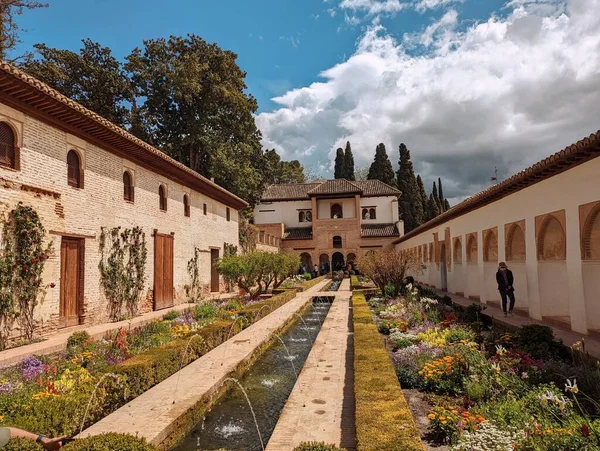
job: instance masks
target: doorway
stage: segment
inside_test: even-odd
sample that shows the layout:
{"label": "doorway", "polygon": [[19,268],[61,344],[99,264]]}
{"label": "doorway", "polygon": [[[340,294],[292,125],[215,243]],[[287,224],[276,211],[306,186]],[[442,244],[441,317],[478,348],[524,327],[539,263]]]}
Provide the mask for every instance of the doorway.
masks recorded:
{"label": "doorway", "polygon": [[441,247],[440,267],[441,273],[441,287],[443,291],[447,291],[448,290],[447,281],[447,273],[446,252],[446,248],[445,244],[442,244]]}
{"label": "doorway", "polygon": [[332,255],[332,262],[333,270],[340,271],[338,270],[343,270],[345,269],[344,264],[345,263],[344,256],[341,252],[337,252]]}
{"label": "doorway", "polygon": [[173,306],[173,249],[174,241],[173,236],[155,233],[155,240],[154,277],[154,310],[158,310],[171,307]]}
{"label": "doorway", "polygon": [[216,265],[216,262],[219,258],[219,249],[211,249],[211,292],[220,292],[220,283],[219,276]]}
{"label": "doorway", "polygon": [[59,318],[59,327],[67,327],[79,325],[81,316],[83,293],[84,267],[84,258],[85,240],[81,238],[62,237],[61,242],[61,276],[60,280],[61,284],[60,295]]}

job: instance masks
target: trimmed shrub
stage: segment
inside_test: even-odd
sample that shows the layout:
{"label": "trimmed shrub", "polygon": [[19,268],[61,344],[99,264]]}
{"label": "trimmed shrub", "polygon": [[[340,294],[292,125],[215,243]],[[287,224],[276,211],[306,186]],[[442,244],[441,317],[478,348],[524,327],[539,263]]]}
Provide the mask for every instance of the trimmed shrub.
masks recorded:
{"label": "trimmed shrub", "polygon": [[163,320],[168,321],[170,321],[174,320],[179,317],[179,313],[177,311],[173,310],[170,311],[163,315]]}
{"label": "trimmed shrub", "polygon": [[517,348],[529,353],[534,359],[549,359],[553,357],[566,357],[565,350],[561,344],[555,340],[553,331],[550,327],[538,324],[529,324],[521,327],[515,335],[514,342]]}
{"label": "trimmed shrub", "polygon": [[356,415],[357,451],[424,451],[413,417],[401,389],[393,366],[381,337],[373,321],[370,309],[363,295],[353,295],[354,351]]}
{"label": "trimmed shrub", "polygon": [[293,449],[293,451],[343,451],[345,450],[334,445],[323,443],[325,442],[302,442],[300,445]]}
{"label": "trimmed shrub", "polygon": [[361,284],[357,276],[353,275],[352,274],[350,278],[351,288],[352,290],[359,289],[361,288]]}
{"label": "trimmed shrub", "polygon": [[21,439],[11,439],[8,444],[2,447],[2,451],[42,451],[45,449],[41,445],[37,444],[33,441]]}
{"label": "trimmed shrub", "polygon": [[301,283],[300,286],[301,287],[303,291],[305,291],[314,286],[325,279],[325,276],[321,276]]}
{"label": "trimmed shrub", "polygon": [[131,435],[112,433],[104,434],[76,440],[68,444],[62,448],[66,451],[148,451],[159,451],[156,447],[147,443],[145,439],[141,439]]}

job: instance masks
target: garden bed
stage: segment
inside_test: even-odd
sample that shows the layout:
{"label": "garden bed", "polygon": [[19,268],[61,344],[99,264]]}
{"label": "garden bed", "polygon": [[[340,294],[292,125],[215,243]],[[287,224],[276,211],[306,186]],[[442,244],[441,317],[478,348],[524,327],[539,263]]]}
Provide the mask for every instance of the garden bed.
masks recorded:
{"label": "garden bed", "polygon": [[[90,339],[84,332],[71,335],[66,351],[46,357],[29,357],[13,367],[0,370],[0,425],[17,427],[51,435],[72,435],[102,418],[161,381],[223,342],[244,328],[260,319],[295,297],[296,290],[290,290],[266,300],[245,302],[235,298],[223,303],[202,304],[181,312],[167,312],[162,319],[134,329],[122,329],[99,340]],[[88,403],[95,386],[102,380],[88,408]],[[189,340],[194,334],[201,338]]]}
{"label": "garden bed", "polygon": [[[576,353],[568,352],[562,344],[554,340],[552,330],[545,326],[533,324],[511,332],[495,324],[487,324],[482,321],[481,307],[475,304],[457,312],[448,298],[443,301],[427,288],[414,288],[409,285],[401,298],[389,299],[373,297],[368,301],[377,321],[379,332],[385,336],[390,355],[402,388],[411,390],[408,397],[421,427],[421,435],[428,447],[444,446],[452,450],[551,451],[600,449],[600,374],[598,365]],[[427,404],[431,407],[427,415],[427,425],[421,416]]]}

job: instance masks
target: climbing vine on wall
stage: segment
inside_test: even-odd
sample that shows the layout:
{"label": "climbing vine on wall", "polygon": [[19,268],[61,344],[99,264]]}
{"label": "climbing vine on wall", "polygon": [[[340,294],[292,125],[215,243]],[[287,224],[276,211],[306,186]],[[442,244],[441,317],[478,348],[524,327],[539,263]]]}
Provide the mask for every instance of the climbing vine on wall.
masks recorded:
{"label": "climbing vine on wall", "polygon": [[108,300],[108,312],[111,320],[116,322],[124,318],[123,308],[125,307],[125,313],[130,316],[136,316],[140,297],[144,289],[145,283],[145,270],[147,259],[147,251],[145,234],[139,226],[131,229],[123,229],[119,227],[108,229],[102,227],[99,242],[99,248],[101,255],[99,266],[102,287]]}
{"label": "climbing vine on wall", "polygon": [[199,259],[200,249],[196,247],[194,249],[194,256],[188,261],[187,266],[187,270],[190,277],[190,284],[185,285],[186,294],[190,302],[198,302],[201,298],[201,286],[199,278],[199,264],[198,266]]}
{"label": "climbing vine on wall", "polygon": [[37,212],[31,207],[19,203],[8,215],[4,222],[2,242],[0,252],[0,349],[6,348],[10,332],[15,320],[19,323],[23,337],[27,340],[31,340],[34,335],[35,328],[34,311],[46,292],[46,287],[54,287],[54,284],[42,286],[42,275],[45,263],[52,250],[51,243],[45,244],[45,230]]}
{"label": "climbing vine on wall", "polygon": [[256,247],[258,236],[258,230],[256,226],[252,225],[246,217],[240,215],[239,228],[239,242],[242,249],[241,249],[244,254],[254,251]]}
{"label": "climbing vine on wall", "polygon": [[226,243],[224,243],[224,257],[235,255],[237,255],[238,248],[239,247],[232,244]]}

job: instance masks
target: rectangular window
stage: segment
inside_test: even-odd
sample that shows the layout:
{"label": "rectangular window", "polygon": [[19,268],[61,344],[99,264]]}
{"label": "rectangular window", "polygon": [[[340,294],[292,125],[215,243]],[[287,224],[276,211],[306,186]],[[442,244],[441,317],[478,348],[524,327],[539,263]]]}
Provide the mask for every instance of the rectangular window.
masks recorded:
{"label": "rectangular window", "polygon": [[203,214],[206,215],[207,215],[207,204],[205,203],[203,203]]}
{"label": "rectangular window", "polygon": [[226,218],[229,223],[230,220],[230,209],[228,206],[226,209]]}

